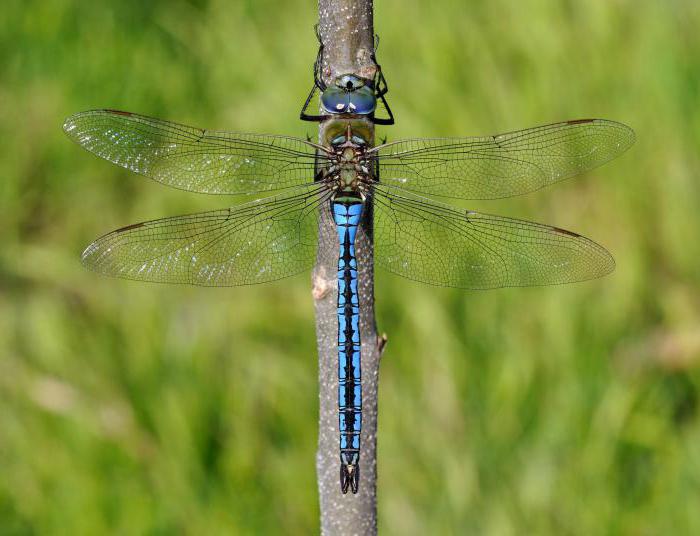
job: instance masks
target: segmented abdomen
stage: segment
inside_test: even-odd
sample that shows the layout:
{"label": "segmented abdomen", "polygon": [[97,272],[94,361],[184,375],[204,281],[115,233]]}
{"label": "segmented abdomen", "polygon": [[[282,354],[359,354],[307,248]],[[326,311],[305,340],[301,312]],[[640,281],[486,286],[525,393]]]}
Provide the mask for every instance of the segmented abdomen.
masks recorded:
{"label": "segmented abdomen", "polygon": [[349,201],[333,201],[332,206],[333,215],[338,234],[340,247],[338,266],[338,300],[337,304],[338,326],[339,421],[340,439],[341,487],[344,494],[350,488],[355,494],[357,490],[361,423],[361,383],[359,313],[359,302],[357,290],[357,262],[355,256],[355,238],[362,210],[362,202],[351,200]]}

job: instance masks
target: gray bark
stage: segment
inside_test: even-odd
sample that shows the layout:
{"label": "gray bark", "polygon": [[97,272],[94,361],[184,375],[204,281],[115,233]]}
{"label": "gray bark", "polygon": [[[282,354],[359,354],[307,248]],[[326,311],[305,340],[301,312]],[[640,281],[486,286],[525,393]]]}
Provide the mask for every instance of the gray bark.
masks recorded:
{"label": "gray bark", "polygon": [[[339,247],[337,236],[320,233],[317,262],[313,274],[313,293],[315,304],[317,342],[319,361],[320,404],[317,467],[321,517],[321,533],[327,535],[374,535],[377,531],[376,492],[377,466],[376,461],[377,398],[379,362],[384,340],[377,336],[374,310],[372,213],[371,208],[365,212],[356,240],[356,254],[358,265],[358,288],[360,307],[362,394],[363,417],[362,421],[359,490],[357,494],[341,494],[339,480],[340,463],[339,458],[337,322],[337,268]],[[325,46],[323,72],[324,81],[330,85],[338,75],[353,73],[364,78],[373,78],[375,66],[371,58],[374,42],[372,0],[319,0],[319,31]],[[322,225],[328,224],[331,217],[327,206],[322,211]],[[320,124],[320,140],[324,139],[325,124]]]}

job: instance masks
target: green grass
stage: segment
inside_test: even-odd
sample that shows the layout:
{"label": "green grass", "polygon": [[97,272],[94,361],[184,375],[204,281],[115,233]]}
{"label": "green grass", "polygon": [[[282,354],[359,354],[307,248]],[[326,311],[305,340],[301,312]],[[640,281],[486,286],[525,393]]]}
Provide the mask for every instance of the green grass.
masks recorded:
{"label": "green grass", "polygon": [[[388,98],[399,122],[383,131],[390,137],[489,134],[570,118],[603,116],[635,127],[639,142],[622,158],[581,178],[516,200],[469,205],[478,209],[533,219],[574,230],[605,244],[616,256],[617,272],[603,279],[571,286],[479,292],[434,289],[379,273],[376,282],[379,327],[390,335],[380,382],[379,479],[380,530],[386,534],[572,534],[700,534],[700,304],[700,161],[700,6],[694,1],[607,0],[547,2],[383,0],[376,7],[376,30],[381,36],[380,59],[391,88]],[[69,142],[59,128],[67,114],[96,107],[121,108],[210,128],[303,135],[314,129],[296,118],[310,84],[315,52],[315,2],[255,0],[81,2],[77,0],[8,1],[0,19],[0,534],[309,534],[318,531],[314,464],[317,410],[314,322],[308,275],[256,288],[215,290],[141,284],[101,278],[82,269],[78,259],[82,247],[104,231],[145,219],[226,206],[228,199],[193,195],[168,189],[96,159]]]}

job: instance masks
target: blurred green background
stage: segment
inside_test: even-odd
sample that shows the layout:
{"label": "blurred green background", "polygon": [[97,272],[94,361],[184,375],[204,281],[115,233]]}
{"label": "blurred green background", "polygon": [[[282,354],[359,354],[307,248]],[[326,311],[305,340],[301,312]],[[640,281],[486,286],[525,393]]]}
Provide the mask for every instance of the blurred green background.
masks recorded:
{"label": "blurred green background", "polygon": [[[380,532],[387,534],[632,534],[700,534],[700,239],[700,166],[700,4],[690,0],[493,1],[377,1],[375,25],[397,125],[383,130],[389,138],[491,134],[569,118],[602,117],[624,121],[637,130],[638,142],[624,157],[579,179],[519,199],[468,206],[548,223],[583,233],[610,248],[618,269],[605,279],[570,286],[473,292],[431,288],[381,273],[376,280],[378,325],[389,337],[380,386],[379,485]],[[230,200],[173,191],[101,161],[70,143],[61,132],[62,119],[73,112],[100,107],[125,109],[204,127],[297,135],[316,134],[296,116],[310,86],[317,4],[302,0],[8,1],[0,18],[0,534],[311,534],[319,530],[314,458],[317,433],[317,367],[309,275],[263,286],[222,290],[152,285],[101,278],[82,269],[78,259],[82,247],[103,232],[137,221],[227,205]]]}

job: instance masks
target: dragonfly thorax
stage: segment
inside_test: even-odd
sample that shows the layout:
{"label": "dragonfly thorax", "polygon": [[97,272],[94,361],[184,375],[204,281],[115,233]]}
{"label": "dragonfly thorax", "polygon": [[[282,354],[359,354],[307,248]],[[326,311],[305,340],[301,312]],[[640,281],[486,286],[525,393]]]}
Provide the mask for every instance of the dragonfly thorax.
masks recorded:
{"label": "dragonfly thorax", "polygon": [[363,193],[371,182],[370,169],[367,153],[367,144],[364,138],[353,133],[351,127],[348,125],[344,134],[337,136],[331,140],[329,155],[330,164],[327,170],[326,180],[331,183],[334,189],[345,192],[352,191]]}
{"label": "dragonfly thorax", "polygon": [[356,150],[352,147],[345,147],[342,151],[340,155],[341,161],[346,163],[355,161],[357,155]]}

